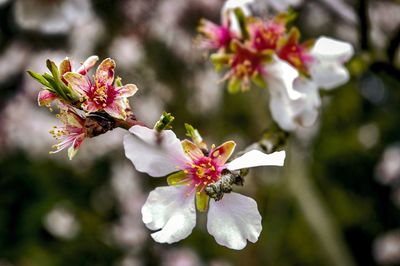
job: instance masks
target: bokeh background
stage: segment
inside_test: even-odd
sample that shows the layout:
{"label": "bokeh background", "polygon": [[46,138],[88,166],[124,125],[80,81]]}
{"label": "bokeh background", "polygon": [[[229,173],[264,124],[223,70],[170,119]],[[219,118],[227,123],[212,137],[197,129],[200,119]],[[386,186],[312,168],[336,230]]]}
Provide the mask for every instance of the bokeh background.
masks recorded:
{"label": "bokeh background", "polygon": [[202,16],[218,23],[223,0],[0,0],[0,266],[95,265],[166,265],[170,266],[203,265],[223,266],[234,265],[400,265],[400,1],[376,0],[258,0],[252,7],[257,14],[267,17],[285,8],[286,3],[292,3],[298,16],[294,24],[300,28],[305,39],[326,35],[350,42],[355,46],[356,54],[348,66],[352,76],[350,82],[342,87],[324,94],[322,111],[318,122],[314,127],[293,133],[287,145],[289,156],[286,167],[253,170],[239,191],[256,199],[263,218],[263,230],[257,244],[249,244],[243,251],[233,251],[217,245],[205,228],[205,215],[198,215],[198,225],[190,237],[171,246],[154,243],[141,220],[140,209],[151,189],[167,182],[138,173],[124,156],[122,138],[126,131],[119,129],[86,141],[73,161],[68,160],[65,151],[55,155],[48,154],[54,141],[48,131],[54,125],[60,125],[52,113],[37,106],[36,99],[40,86],[26,75],[27,68],[43,74],[47,57],[58,62],[68,55],[77,65],[90,55],[97,54],[102,58],[111,57],[117,61],[117,73],[125,83],[136,83],[140,90],[130,101],[137,116],[152,125],[164,109],[175,114],[174,128],[179,136],[184,137],[184,121],[198,127],[208,142],[217,144],[233,138],[241,149],[258,140],[270,123],[266,91],[255,89],[243,94],[229,95],[204,53],[192,45],[198,22]]}

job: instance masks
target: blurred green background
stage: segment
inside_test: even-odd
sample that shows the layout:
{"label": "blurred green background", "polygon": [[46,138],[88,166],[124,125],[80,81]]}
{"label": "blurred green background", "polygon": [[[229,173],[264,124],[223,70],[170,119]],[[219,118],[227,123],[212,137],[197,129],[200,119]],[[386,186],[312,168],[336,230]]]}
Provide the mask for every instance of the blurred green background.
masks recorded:
{"label": "blurred green background", "polygon": [[258,140],[270,123],[267,92],[256,88],[243,94],[229,95],[205,55],[193,46],[198,21],[203,16],[218,23],[222,0],[193,1],[181,0],[0,0],[0,266],[95,265],[215,265],[400,265],[400,5],[398,1],[376,0],[258,0],[252,6],[254,13],[267,17],[277,12],[283,3],[291,3],[298,16],[294,24],[300,28],[304,38],[314,38],[324,35],[350,42],[356,47],[356,54],[348,66],[352,76],[349,83],[338,89],[324,93],[320,119],[314,127],[293,133],[288,143],[289,163],[282,169],[273,168],[252,170],[240,192],[256,199],[263,218],[263,230],[257,244],[249,244],[243,251],[233,251],[217,245],[205,228],[205,215],[198,215],[198,224],[191,237],[172,245],[156,244],[141,221],[140,209],[151,189],[166,183],[164,179],[152,179],[136,172],[124,155],[122,144],[123,130],[118,129],[97,138],[86,141],[73,161],[69,161],[64,152],[54,155],[47,154],[54,142],[47,130],[59,123],[47,109],[36,106],[36,96],[41,86],[27,76],[26,69],[45,72],[45,59],[50,58],[58,62],[67,55],[77,64],[92,54],[116,59],[117,73],[125,83],[135,83],[140,90],[130,103],[138,117],[150,124],[155,123],[163,109],[175,115],[174,129],[180,137],[184,137],[183,123],[188,122],[198,128],[208,142],[218,144],[230,139],[236,140],[240,149]]}

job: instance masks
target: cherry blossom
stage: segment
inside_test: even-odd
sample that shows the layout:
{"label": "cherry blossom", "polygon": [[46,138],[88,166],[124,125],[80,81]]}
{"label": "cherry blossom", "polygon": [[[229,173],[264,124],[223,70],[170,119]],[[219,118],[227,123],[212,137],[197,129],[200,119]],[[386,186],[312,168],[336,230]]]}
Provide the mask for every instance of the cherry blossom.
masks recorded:
{"label": "cherry blossom", "polygon": [[56,150],[50,153],[56,153],[68,147],[68,156],[71,160],[76,154],[80,146],[83,142],[87,135],[85,124],[85,119],[81,116],[72,108],[67,109],[61,109],[59,114],[57,116],[64,125],[65,126],[59,127],[54,127],[50,132],[54,138],[60,141],[58,144],[53,145],[53,147]]}
{"label": "cherry blossom", "polygon": [[68,72],[63,75],[63,77],[68,83],[71,88],[81,96],[83,110],[89,113],[95,112],[103,110],[111,116],[120,119],[126,119],[126,110],[129,106],[127,99],[127,97],[133,96],[137,92],[137,87],[133,84],[127,84],[123,86],[118,86],[114,85],[114,72],[116,65],[113,59],[107,58],[99,65],[95,74],[93,81],[79,73],[72,72]]}

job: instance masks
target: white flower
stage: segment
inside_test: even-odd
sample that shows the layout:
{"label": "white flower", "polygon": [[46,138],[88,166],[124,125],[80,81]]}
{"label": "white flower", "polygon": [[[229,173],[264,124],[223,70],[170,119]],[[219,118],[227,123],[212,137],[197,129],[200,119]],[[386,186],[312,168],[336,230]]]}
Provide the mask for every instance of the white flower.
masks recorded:
{"label": "white flower", "polygon": [[244,168],[269,165],[282,166],[285,158],[285,151],[267,154],[254,150],[246,153],[233,161],[226,163],[233,152],[235,145],[234,141],[229,141],[217,147],[213,147],[209,152],[205,152],[192,142],[188,140],[180,141],[171,130],[165,130],[159,133],[151,129],[139,126],[135,126],[130,129],[130,134],[125,136],[124,140],[125,154],[132,162],[138,171],[144,172],[156,178],[170,174],[167,180],[170,186],[159,187],[152,191],[142,209],[143,222],[149,229],[158,231],[151,234],[154,240],[161,243],[174,243],[187,237],[192,231],[196,223],[196,206],[199,211],[205,211],[209,208],[207,219],[207,229],[220,245],[239,250],[246,246],[247,241],[256,242],[262,230],[261,217],[258,211],[256,202],[251,198],[235,193],[226,194],[219,202],[210,199],[204,190],[206,186],[220,180],[222,171],[232,171]]}
{"label": "white flower", "polygon": [[344,84],[349,80],[349,75],[348,71],[343,64],[351,58],[354,52],[352,46],[348,43],[325,37],[320,37],[309,51],[310,61],[306,63],[310,78],[300,76],[298,71],[292,65],[280,59],[274,58],[272,62],[265,67],[268,85],[270,90],[270,109],[273,118],[283,130],[292,131],[300,127],[307,127],[313,125],[318,116],[320,104],[319,88],[329,90]]}

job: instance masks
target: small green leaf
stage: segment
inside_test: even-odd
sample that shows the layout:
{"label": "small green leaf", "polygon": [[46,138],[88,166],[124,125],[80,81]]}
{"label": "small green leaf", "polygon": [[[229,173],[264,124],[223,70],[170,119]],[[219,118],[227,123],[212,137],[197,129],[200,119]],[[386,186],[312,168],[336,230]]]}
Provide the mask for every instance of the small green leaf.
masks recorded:
{"label": "small green leaf", "polygon": [[43,85],[47,87],[49,87],[49,84],[44,77],[40,74],[36,72],[29,70],[26,72],[33,78]]}
{"label": "small green leaf", "polygon": [[208,150],[207,144],[204,142],[198,130],[196,129],[191,125],[187,123],[185,123],[185,127],[186,131],[187,131],[186,136],[190,137],[197,146],[201,149]]}
{"label": "small green leaf", "polygon": [[121,78],[117,76],[115,80],[115,85],[118,87],[122,87],[123,86],[122,81],[122,79]]}
{"label": "small green leaf", "polygon": [[242,37],[245,39],[249,39],[249,33],[246,26],[246,17],[242,9],[240,8],[235,8],[234,11],[234,13],[236,17],[238,22],[239,22],[239,26],[242,34]]}
{"label": "small green leaf", "polygon": [[49,84],[49,88],[51,88],[56,94],[64,99],[69,100],[65,93],[64,92],[59,86],[52,76],[47,73],[46,72],[43,76],[47,81]]}
{"label": "small green leaf", "polygon": [[170,113],[164,112],[161,116],[159,120],[156,123],[154,127],[155,130],[159,132],[160,132],[165,129],[168,129],[175,118]]}
{"label": "small green leaf", "polygon": [[60,75],[57,65],[52,61],[48,59],[46,61],[46,65],[48,69],[49,69],[53,76],[55,80],[59,78],[60,76]]}

